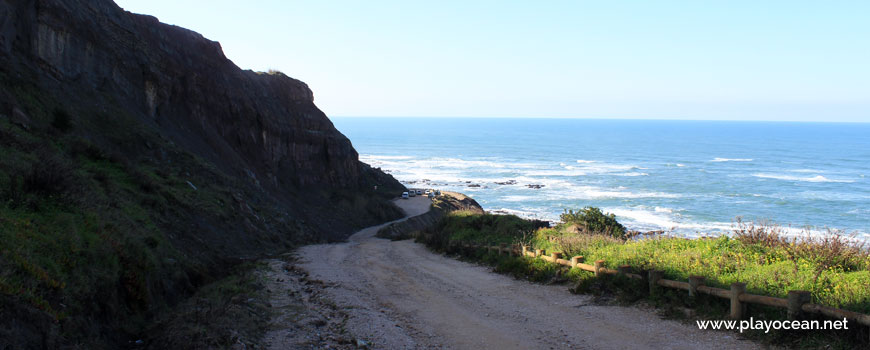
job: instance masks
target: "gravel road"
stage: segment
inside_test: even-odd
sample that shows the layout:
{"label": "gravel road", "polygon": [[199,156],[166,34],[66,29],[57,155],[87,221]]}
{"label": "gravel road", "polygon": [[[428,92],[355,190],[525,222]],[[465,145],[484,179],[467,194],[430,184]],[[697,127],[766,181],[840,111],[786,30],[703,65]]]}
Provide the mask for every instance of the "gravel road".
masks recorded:
{"label": "gravel road", "polygon": [[[307,279],[318,281],[318,297],[329,300],[330,308],[342,310],[342,330],[365,345],[377,349],[417,349],[421,348],[484,349],[753,349],[761,347],[732,333],[698,330],[693,324],[661,319],[654,311],[633,307],[593,305],[591,296],[569,294],[566,286],[534,284],[491,272],[489,268],[460,261],[433,253],[421,245],[410,241],[391,241],[373,237],[382,225],[361,230],[344,243],[305,246],[296,252],[298,260],[294,268],[304,271]],[[426,213],[430,204],[426,197],[395,201],[410,216]],[[273,342],[273,348],[280,348],[280,344]]]}

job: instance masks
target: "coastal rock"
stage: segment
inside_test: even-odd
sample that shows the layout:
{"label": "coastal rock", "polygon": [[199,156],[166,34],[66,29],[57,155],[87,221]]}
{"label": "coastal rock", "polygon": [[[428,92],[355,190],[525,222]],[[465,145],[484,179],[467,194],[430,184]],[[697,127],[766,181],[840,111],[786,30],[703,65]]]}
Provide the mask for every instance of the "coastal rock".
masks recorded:
{"label": "coastal rock", "polygon": [[535,189],[540,189],[546,186],[542,184],[528,184],[526,185],[528,188]]}
{"label": "coastal rock", "polygon": [[569,225],[567,225],[564,230],[568,233],[575,234],[582,234],[587,232],[587,228],[583,225],[575,223]]}

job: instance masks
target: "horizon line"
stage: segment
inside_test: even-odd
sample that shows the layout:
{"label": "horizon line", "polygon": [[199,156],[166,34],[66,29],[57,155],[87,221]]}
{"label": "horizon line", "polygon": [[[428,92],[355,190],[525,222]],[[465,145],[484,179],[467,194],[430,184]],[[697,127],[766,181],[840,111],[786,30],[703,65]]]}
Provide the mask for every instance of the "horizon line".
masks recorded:
{"label": "horizon line", "polygon": [[770,123],[808,123],[831,124],[870,124],[870,121],[820,120],[769,120],[747,119],[702,119],[680,118],[659,118],[625,117],[557,117],[535,116],[439,116],[423,115],[409,116],[387,115],[328,115],[329,118],[379,118],[388,119],[409,118],[432,119],[539,119],[548,120],[563,119],[586,120],[608,120],[631,121],[683,121],[706,122],[747,122]]}

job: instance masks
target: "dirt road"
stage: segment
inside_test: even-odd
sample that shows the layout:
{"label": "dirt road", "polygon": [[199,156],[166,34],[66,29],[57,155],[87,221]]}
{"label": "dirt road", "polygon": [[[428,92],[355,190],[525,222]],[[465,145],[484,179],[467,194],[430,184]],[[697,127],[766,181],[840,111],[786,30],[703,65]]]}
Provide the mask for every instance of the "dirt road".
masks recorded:
{"label": "dirt road", "polygon": [[[493,273],[486,268],[432,253],[421,245],[410,241],[391,241],[375,238],[378,226],[362,230],[351,237],[347,243],[306,246],[298,251],[297,267],[305,272],[307,280],[318,281],[318,300],[327,300],[331,310],[342,310],[341,329],[365,345],[378,349],[450,348],[455,349],[555,349],[560,348],[595,349],[751,349],[759,347],[730,333],[697,330],[695,325],[660,319],[653,311],[630,307],[592,305],[591,297],[567,293],[567,287],[533,284]],[[418,197],[397,202],[410,217],[428,211],[428,199]],[[272,341],[273,348],[281,348],[281,341]]]}

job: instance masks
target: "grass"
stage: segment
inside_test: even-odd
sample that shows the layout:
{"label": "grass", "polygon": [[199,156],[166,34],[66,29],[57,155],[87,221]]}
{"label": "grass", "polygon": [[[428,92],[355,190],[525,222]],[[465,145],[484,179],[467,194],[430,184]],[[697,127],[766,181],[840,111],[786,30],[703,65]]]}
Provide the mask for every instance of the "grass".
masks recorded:
{"label": "grass", "polygon": [[[74,136],[59,136],[52,145],[29,143],[34,131],[22,131],[0,120],[0,127],[13,137],[1,140],[4,156],[0,161],[0,199],[0,303],[10,308],[31,307],[39,310],[54,322],[60,325],[62,336],[73,338],[84,336],[99,338],[97,334],[80,333],[92,316],[117,321],[123,319],[124,330],[134,334],[145,325],[145,318],[166,306],[164,285],[179,282],[165,276],[171,275],[168,261],[185,261],[184,257],[172,246],[158,223],[156,208],[169,208],[175,203],[173,189],[181,186],[171,181],[160,183],[145,183],[141,177],[150,170],[144,166],[134,166],[95,150],[80,153],[73,145],[86,142]],[[141,189],[151,186],[151,192]]]}
{"label": "grass", "polygon": [[272,313],[268,302],[269,298],[262,275],[256,271],[270,268],[264,263],[246,263],[235,267],[227,277],[204,286],[197,291],[194,295],[178,305],[156,322],[155,330],[149,333],[156,335],[143,340],[150,348],[161,349],[227,349],[258,342],[266,332]]}
{"label": "grass", "polygon": [[[388,176],[365,167],[350,188],[296,188],[290,181],[277,192],[223,167],[217,162],[189,152],[196,147],[179,145],[167,139],[166,127],[145,118],[139,118],[108,92],[97,89],[59,89],[38,86],[40,80],[27,69],[6,75],[4,68],[0,77],[0,153],[0,315],[0,349],[39,343],[48,348],[116,348],[130,340],[146,337],[150,323],[193,294],[200,287],[221,279],[239,262],[284,252],[299,244],[340,238],[354,229],[401,217],[401,210],[388,202],[400,185]],[[6,105],[22,111],[25,116],[7,115]]]}
{"label": "grass", "polygon": [[[180,249],[176,244],[184,237],[189,240],[222,229],[205,230],[195,225],[223,223],[228,227],[236,226],[245,219],[233,206],[235,196],[249,200],[244,186],[240,186],[194,155],[182,151],[124,112],[110,107],[94,113],[68,109],[24,80],[12,82],[3,80],[3,85],[16,87],[11,91],[30,117],[26,128],[0,116],[0,285],[0,305],[9,333],[0,333],[0,337],[23,345],[29,333],[55,335],[46,342],[78,343],[90,348],[102,348],[110,344],[125,343],[145,330],[149,321],[202,285],[222,275],[220,261],[215,261],[216,251]],[[295,222],[279,223],[280,211],[266,202],[250,203],[253,212],[272,221],[272,235],[293,238]],[[150,148],[164,150],[167,162],[160,162],[153,156],[141,156],[145,152]],[[275,249],[287,248],[288,238],[271,242]],[[248,240],[269,240],[261,235],[251,233]],[[254,229],[266,230],[262,223],[251,219]],[[198,190],[193,190],[186,181],[196,183]]]}
{"label": "grass", "polygon": [[[449,215],[440,223],[421,236],[420,240],[437,250],[446,250],[449,245],[442,242],[460,241],[484,244],[512,243],[529,245],[533,249],[543,249],[548,252],[561,252],[567,257],[584,256],[587,261],[604,260],[607,267],[615,268],[621,265],[630,265],[636,270],[660,269],[664,271],[667,279],[686,281],[690,275],[706,276],[706,285],[727,288],[733,282],[747,282],[747,292],[785,298],[789,290],[807,290],[812,292],[814,303],[870,314],[870,258],[866,249],[850,243],[849,237],[833,230],[826,238],[788,237],[781,234],[782,230],[775,226],[738,223],[732,236],[698,239],[688,239],[677,237],[660,237],[641,239],[620,239],[605,234],[571,233],[562,225],[530,231],[530,223],[518,217],[458,212]],[[686,307],[697,308],[700,316],[710,319],[723,318],[728,314],[726,301],[706,296],[689,301],[684,292],[668,290],[653,297],[648,296],[644,286],[632,286],[633,281],[612,277],[597,279],[591,273],[575,269],[567,271],[538,259],[500,256],[480,251],[466,255],[471,259],[492,265],[495,271],[538,282],[569,281],[575,284],[575,291],[610,297],[629,303],[643,299],[670,310]],[[759,335],[763,340],[803,347],[815,343],[840,344],[841,339],[824,335],[805,336],[794,333],[778,333],[774,335]],[[752,305],[751,312],[756,318],[785,319],[784,310]],[[845,346],[867,344],[866,333],[851,332],[845,335]]]}

